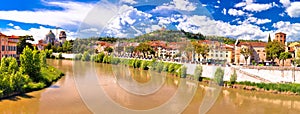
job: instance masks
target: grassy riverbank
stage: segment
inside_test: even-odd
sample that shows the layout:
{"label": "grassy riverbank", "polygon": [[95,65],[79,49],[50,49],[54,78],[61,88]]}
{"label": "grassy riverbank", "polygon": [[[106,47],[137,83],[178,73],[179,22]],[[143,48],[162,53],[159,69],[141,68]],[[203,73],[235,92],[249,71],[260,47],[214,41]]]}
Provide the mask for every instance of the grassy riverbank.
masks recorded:
{"label": "grassy riverbank", "polygon": [[31,50],[31,49],[27,47],[23,50],[23,54],[20,55],[20,64],[18,64],[16,59],[12,57],[5,57],[1,59],[0,74],[0,99],[7,97],[24,93],[28,92],[42,89],[49,86],[55,81],[57,80],[64,75],[62,72],[55,68],[46,64],[46,55],[44,51],[40,52],[36,50]]}
{"label": "grassy riverbank", "polygon": [[299,95],[300,93],[300,84],[290,83],[285,84],[281,83],[257,83],[246,81],[244,82],[238,82],[235,84],[228,87],[242,89],[247,90],[256,91],[260,91],[269,92],[276,94],[282,94],[295,95]]}

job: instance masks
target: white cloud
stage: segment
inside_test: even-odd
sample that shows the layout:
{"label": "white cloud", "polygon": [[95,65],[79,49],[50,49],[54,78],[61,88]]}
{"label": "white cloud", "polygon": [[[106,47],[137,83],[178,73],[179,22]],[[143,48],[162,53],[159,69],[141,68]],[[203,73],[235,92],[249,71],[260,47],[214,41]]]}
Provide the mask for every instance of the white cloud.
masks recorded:
{"label": "white cloud", "polygon": [[203,7],[206,7],[208,5],[206,4],[202,4]]}
{"label": "white cloud", "polygon": [[216,2],[220,4],[221,3],[220,0],[219,0]]}
{"label": "white cloud", "polygon": [[235,4],[234,8],[235,7],[238,8],[239,7],[243,7],[247,5],[246,2],[242,2]]}
{"label": "white cloud", "polygon": [[272,3],[268,4],[264,4],[252,3],[253,4],[248,4],[242,9],[249,11],[256,12],[260,12],[266,10],[267,10],[273,7]]}
{"label": "white cloud", "polygon": [[[190,11],[194,11],[197,7],[196,8],[196,3],[189,2],[189,0],[174,0],[169,3],[166,3],[160,6],[158,6],[152,11],[166,10],[164,9],[171,10],[175,10]],[[203,3],[202,6],[204,5]]]}
{"label": "white cloud", "polygon": [[18,21],[16,22],[31,23],[35,23],[45,25],[49,25],[63,27],[69,25],[78,25],[84,18],[91,8],[93,8],[94,4],[83,3],[77,2],[47,2],[43,1],[48,5],[55,6],[63,8],[63,10],[46,10],[38,9],[34,11],[20,11],[16,10],[4,11],[5,10],[0,11],[0,19]]}
{"label": "white cloud", "polygon": [[290,5],[290,0],[280,0],[279,2],[285,7],[289,7]]}
{"label": "white cloud", "polygon": [[119,2],[124,3],[132,4],[136,4],[138,3],[134,0],[122,0]]}
{"label": "white cloud", "polygon": [[162,27],[158,25],[153,25],[150,27],[145,29],[146,33],[147,33],[157,30],[161,29]]}
{"label": "white cloud", "polygon": [[233,9],[229,9],[228,12],[229,15],[236,16],[241,16],[245,14],[246,13],[241,10]]}
{"label": "white cloud", "polygon": [[10,23],[6,25],[10,26],[14,26],[14,24],[12,23]]}
{"label": "white cloud", "polygon": [[279,16],[284,17],[285,15],[284,11],[283,13],[280,13]]}
{"label": "white cloud", "polygon": [[[22,28],[18,29],[8,29],[2,30],[0,29],[3,34],[10,35],[24,36],[25,35],[32,35],[35,41],[32,43],[34,43],[36,44],[40,39],[44,39],[46,34],[49,32],[50,28],[46,28],[42,26],[38,27],[40,28],[31,28],[27,30],[21,29]],[[76,33],[65,30],[67,35],[67,39],[69,40],[71,39],[75,39],[76,37]],[[63,29],[58,29],[58,31],[60,31]],[[56,30],[51,30],[53,31],[54,31]]]}
{"label": "white cloud", "polygon": [[300,2],[292,2],[288,8],[286,10],[287,14],[291,17],[300,17],[300,9],[299,5],[300,7]]}
{"label": "white cloud", "polygon": [[190,32],[197,33],[202,33],[206,35],[213,35],[229,37],[233,38],[250,39],[256,39],[266,41],[267,39],[268,34],[274,31],[262,31],[259,26],[250,24],[248,23],[241,23],[241,25],[231,25],[230,23],[226,22],[213,20],[204,16],[190,16],[192,17],[187,17],[186,20],[183,21],[179,23],[177,27],[178,29],[182,29]]}
{"label": "white cloud", "polygon": [[213,6],[216,8],[220,8],[220,6]]}
{"label": "white cloud", "polygon": [[14,29],[19,30],[22,28],[19,26],[14,26]]}
{"label": "white cloud", "polygon": [[222,12],[225,16],[227,13],[227,12],[226,8],[223,8]]}
{"label": "white cloud", "polygon": [[272,21],[269,19],[259,19],[255,17],[251,17],[247,18],[244,22],[245,23],[254,23],[259,25],[262,24],[269,23]]}
{"label": "white cloud", "polygon": [[300,40],[300,31],[299,33],[300,29],[300,23],[293,23],[281,21],[278,22],[273,24],[273,27],[278,29],[274,32],[283,32],[287,34],[287,40],[290,41],[295,41]]}
{"label": "white cloud", "polygon": [[291,23],[290,22],[286,22],[280,21],[278,22],[273,24],[272,26],[275,28],[283,28],[291,25]]}

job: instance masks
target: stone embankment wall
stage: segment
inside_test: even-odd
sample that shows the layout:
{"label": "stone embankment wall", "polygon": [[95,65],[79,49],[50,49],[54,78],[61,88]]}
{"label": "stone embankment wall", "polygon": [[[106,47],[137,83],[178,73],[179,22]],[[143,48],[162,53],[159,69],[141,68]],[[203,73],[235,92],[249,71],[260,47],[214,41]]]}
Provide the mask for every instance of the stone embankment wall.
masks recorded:
{"label": "stone embankment wall", "polygon": [[[287,68],[275,67],[277,68],[271,67],[242,67],[234,66],[232,67],[221,67],[224,71],[224,81],[229,81],[232,74],[233,74],[234,70],[236,70],[237,76],[237,80],[238,82],[243,81],[247,81],[259,83],[261,82],[268,83],[287,83],[291,82],[300,83],[300,69],[291,67]],[[209,78],[213,78],[216,70],[219,66],[202,65],[203,67],[203,71],[202,76],[205,77]],[[187,74],[193,75],[195,70],[196,66],[195,64],[183,64],[188,67]]]}
{"label": "stone embankment wall", "polygon": [[[70,59],[75,58],[75,54],[72,54],[62,53],[62,57],[68,59]],[[54,53],[51,55],[53,55],[57,57],[59,54],[60,53]]]}

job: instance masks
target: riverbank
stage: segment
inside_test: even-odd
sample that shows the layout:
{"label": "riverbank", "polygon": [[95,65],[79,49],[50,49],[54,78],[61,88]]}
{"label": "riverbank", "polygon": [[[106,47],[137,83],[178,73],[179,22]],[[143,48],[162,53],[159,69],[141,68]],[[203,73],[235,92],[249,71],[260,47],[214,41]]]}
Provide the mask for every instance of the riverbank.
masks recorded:
{"label": "riverbank", "polygon": [[60,78],[64,76],[64,73],[61,71],[57,69],[52,66],[46,66],[48,67],[43,67],[41,70],[41,77],[43,77],[43,79],[39,82],[29,82],[25,84],[24,83],[21,91],[17,91],[10,93],[6,92],[4,95],[3,93],[5,91],[1,90],[0,89],[1,94],[0,95],[0,100],[15,96],[24,94],[29,92],[41,90],[48,87],[53,83],[60,79]]}
{"label": "riverbank", "polygon": [[51,85],[53,83],[52,82],[56,81],[61,77],[64,75],[61,71],[53,67],[48,65],[46,62],[46,52],[42,51],[33,50],[28,47],[25,47],[20,57],[20,61],[19,65],[16,59],[17,58],[9,57],[4,57],[1,59],[0,72],[0,99],[6,98],[12,96],[21,94],[33,91],[42,89]]}
{"label": "riverbank", "polygon": [[[195,69],[195,73],[192,75],[188,75],[187,73],[187,69],[184,65],[176,63],[172,63],[160,61],[154,60],[156,59],[150,60],[146,60],[130,58],[117,58],[110,56],[106,55],[102,53],[95,55],[88,55],[88,53],[85,53],[83,54],[76,55],[74,59],[77,60],[87,61],[91,61],[99,63],[114,64],[119,64],[126,65],[130,67],[146,70],[150,69],[159,72],[165,72],[173,74],[179,77],[184,78],[189,77],[186,79],[196,80],[201,81],[203,77],[203,73],[202,72],[206,70],[202,68],[204,66],[201,66],[201,69],[198,64],[196,67],[199,67]],[[232,84],[228,85],[226,80],[225,80],[224,87],[229,88],[234,88],[254,91],[262,91],[277,94],[299,95],[300,91],[300,84],[292,84],[286,83],[288,84],[282,83],[257,83],[245,81],[241,81],[236,83],[237,84]],[[224,78],[222,76],[218,82],[222,82]],[[234,81],[236,82],[237,78],[237,76],[236,76]],[[227,75],[231,75],[231,73],[227,73]],[[213,72],[212,77],[215,77]],[[208,79],[210,78],[205,77]],[[198,78],[201,77],[201,79]],[[214,79],[209,79],[212,80]]]}
{"label": "riverbank", "polygon": [[287,84],[271,83],[262,83],[244,82],[238,82],[238,83],[230,85],[224,84],[224,87],[227,88],[232,88],[246,90],[251,91],[266,92],[276,94],[293,95],[300,95],[300,84],[295,84],[291,83]]}

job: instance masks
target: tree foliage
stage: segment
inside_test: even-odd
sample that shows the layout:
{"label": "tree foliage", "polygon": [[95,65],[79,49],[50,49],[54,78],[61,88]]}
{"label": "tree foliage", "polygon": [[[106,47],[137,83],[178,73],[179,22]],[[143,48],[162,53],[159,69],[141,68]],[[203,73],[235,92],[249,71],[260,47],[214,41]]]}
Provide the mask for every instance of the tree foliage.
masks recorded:
{"label": "tree foliage", "polygon": [[137,47],[136,46],[134,50],[135,52],[139,52],[143,53],[143,57],[146,57],[146,53],[147,55],[149,51],[149,53],[154,50],[152,48],[149,44],[145,43],[140,43]]}
{"label": "tree foliage", "polygon": [[271,41],[273,42],[268,42],[265,48],[266,52],[267,59],[271,60],[273,63],[275,59],[278,58],[279,58],[280,54],[281,53],[285,51],[285,47],[284,44],[281,43],[277,41]]}
{"label": "tree foliage", "polygon": [[201,55],[205,60],[210,50],[208,45],[206,44],[202,44],[195,42],[192,43],[194,47],[196,53]]}
{"label": "tree foliage", "polygon": [[26,47],[23,51],[23,54],[20,55],[20,60],[21,64],[20,68],[23,73],[29,75],[31,79],[35,82],[39,82],[38,81],[40,78],[40,74],[41,66],[40,61],[41,59],[39,54],[37,50],[31,50],[27,45]]}
{"label": "tree foliage", "polygon": [[292,58],[292,55],[288,52],[282,52],[281,54],[280,52],[279,60],[282,60],[283,61],[283,65],[284,67],[284,63],[286,59]]}
{"label": "tree foliage", "polygon": [[223,71],[221,67],[218,67],[216,70],[216,71],[214,75],[214,80],[217,84],[222,85],[223,84],[224,70]]}
{"label": "tree foliage", "polygon": [[21,54],[22,53],[24,48],[27,46],[32,49],[33,49],[33,47],[31,43],[27,42],[28,41],[34,41],[33,36],[25,35],[27,36],[20,36],[19,41],[17,44],[17,54]]}
{"label": "tree foliage", "polygon": [[250,56],[251,56],[253,52],[252,51],[249,47],[243,47],[240,49],[240,53],[244,56],[244,58],[247,66],[247,61]]}

